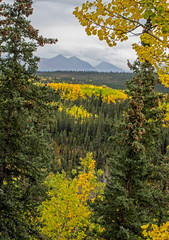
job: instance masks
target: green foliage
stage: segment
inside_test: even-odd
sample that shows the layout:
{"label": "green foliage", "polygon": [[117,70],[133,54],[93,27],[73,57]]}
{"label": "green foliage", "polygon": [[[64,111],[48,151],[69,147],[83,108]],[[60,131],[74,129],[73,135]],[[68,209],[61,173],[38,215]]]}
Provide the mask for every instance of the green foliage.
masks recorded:
{"label": "green foliage", "polygon": [[[63,71],[57,71],[53,72],[40,72],[36,73],[41,77],[41,82],[45,82],[52,83],[52,82],[57,83],[61,83],[66,82],[64,83],[79,84],[92,84],[98,86],[106,85],[107,86],[113,89],[118,89],[122,90],[126,89],[126,81],[131,80],[132,80],[133,76],[133,73],[124,72],[122,73],[116,73],[112,72],[108,73],[98,72],[83,72]],[[161,84],[160,83],[155,87],[155,91],[168,93],[169,89],[165,87]],[[156,79],[157,78],[157,74],[155,74]]]}
{"label": "green foliage", "polygon": [[44,197],[44,190],[41,183],[46,175],[49,168],[53,150],[50,144],[51,140],[47,130],[51,124],[52,109],[49,104],[53,99],[54,93],[48,87],[44,86],[39,87],[33,84],[32,79],[39,80],[35,75],[37,68],[37,58],[33,56],[33,53],[39,45],[46,43],[53,43],[57,40],[46,39],[38,35],[38,31],[32,27],[27,19],[28,16],[32,14],[32,0],[27,0],[23,1],[15,0],[13,4],[1,3],[0,8],[2,19],[0,26],[0,53],[1,51],[0,66],[1,71],[0,80],[0,178],[0,239],[4,240],[15,239],[30,239],[31,236],[36,234],[36,226],[32,225],[30,219],[36,217],[36,208]]}
{"label": "green foliage", "polygon": [[[48,188],[48,192],[49,200],[44,201],[40,208],[41,214],[40,222],[42,222],[43,226],[41,230],[44,235],[54,240],[57,239],[67,240],[68,239],[74,239],[81,240],[86,238],[89,239],[97,239],[97,232],[101,231],[101,227],[97,224],[91,224],[91,218],[93,214],[88,204],[88,201],[94,201],[95,198],[100,196],[103,191],[104,184],[100,182],[97,182],[97,176],[95,172],[95,162],[92,158],[92,154],[87,154],[85,159],[81,159],[81,170],[78,172],[77,176],[72,179],[68,178],[65,172],[55,174],[50,174],[47,178],[45,182]],[[92,231],[96,233],[89,238],[89,231],[91,235]],[[76,170],[72,172],[76,174]]]}
{"label": "green foliage", "polygon": [[[111,103],[103,102],[102,97],[97,98],[93,95],[91,98],[85,99],[80,98],[75,101],[65,101],[61,100],[60,106],[56,115],[56,119],[55,124],[51,129],[54,141],[55,141],[55,163],[52,164],[54,173],[56,170],[61,171],[62,167],[66,171],[71,172],[72,168],[76,168],[79,164],[79,158],[85,156],[86,152],[92,152],[93,156],[96,161],[96,167],[102,169],[107,167],[107,161],[112,146],[111,140],[109,141],[110,136],[115,135],[116,130],[114,126],[121,116],[123,112],[126,107],[126,102],[120,101],[115,103]],[[80,110],[80,106],[83,106],[83,111],[88,111],[86,112],[90,115],[89,119],[79,114]],[[78,117],[77,118],[77,114],[70,115],[70,108],[72,113],[72,109],[78,109]]]}
{"label": "green foliage", "polygon": [[[167,159],[160,152],[167,153],[167,141],[162,145],[162,137],[163,111],[158,108],[158,104],[162,97],[158,94],[153,94],[156,83],[151,65],[145,61],[141,64],[137,62],[132,67],[135,73],[135,78],[128,84],[129,108],[127,115],[116,138],[111,137],[117,134],[115,126],[123,113],[126,102],[105,102],[99,86],[93,93],[88,85],[84,94],[88,96],[87,100],[78,96],[78,90],[73,101],[68,98],[66,102],[60,98],[61,104],[65,105],[62,112],[58,110],[53,90],[44,85],[39,84],[39,78],[34,74],[37,70],[37,58],[32,55],[35,50],[46,43],[56,43],[54,39],[46,39],[38,35],[38,30],[34,29],[27,19],[32,13],[32,0],[15,0],[12,5],[4,3],[0,3],[0,15],[2,19],[0,23],[0,123],[0,236],[1,240],[42,238],[38,230],[37,209],[45,198],[45,186],[41,184],[51,169],[52,160],[52,171],[66,169],[68,174],[62,173],[50,174],[46,184],[49,188],[49,199],[43,202],[41,210],[42,216],[41,220],[46,224],[40,228],[48,238],[59,238],[62,233],[64,239],[75,238],[101,239],[100,235],[109,240],[133,240],[142,236],[140,226],[151,222],[153,218],[158,219],[160,224],[166,221],[168,199],[167,170]],[[78,173],[79,157],[84,155],[88,151],[92,151],[97,162],[97,167],[107,165],[107,161],[110,157],[110,152],[113,151],[110,174],[103,201],[94,200],[98,182],[94,173],[93,162],[89,154],[82,163],[84,169]],[[144,17],[148,21],[148,13],[153,23],[157,21],[157,38],[160,30],[165,44],[168,25],[168,21],[164,22],[161,17],[164,12],[157,2],[157,10],[152,11],[147,0],[142,4],[146,9]],[[70,110],[74,104],[76,109],[83,105],[83,110],[88,112],[91,117],[81,121],[81,114],[77,119],[66,111],[67,106]],[[95,206],[97,219],[99,224],[93,224],[93,212],[87,203],[93,199]],[[156,54],[166,58],[161,53],[165,47],[158,44]],[[142,39],[143,47],[147,47],[148,39],[145,31]],[[157,46],[157,41],[150,41],[153,45],[146,49],[152,53],[153,46]],[[95,2],[103,11],[101,0]],[[52,117],[55,109],[56,120],[53,124]],[[122,1],[130,7],[131,1]],[[117,25],[121,25],[126,21],[120,22],[118,17]],[[132,13],[136,17],[136,11],[132,7]],[[111,89],[105,88],[108,96]],[[73,180],[67,176],[76,175]],[[98,32],[101,40],[103,32]],[[57,161],[58,165],[53,161],[53,156]],[[50,224],[57,224],[57,229]],[[165,10],[168,5],[162,5]],[[126,40],[121,34],[121,40]],[[154,59],[149,53],[150,60]],[[123,78],[121,74],[120,78],[123,83]],[[144,56],[149,52],[144,51]],[[100,228],[101,222],[104,228]],[[109,77],[108,82],[112,84]],[[53,152],[55,146],[55,157]],[[75,166],[76,170],[71,171]],[[162,77],[166,80],[162,72]],[[121,84],[117,83],[116,87]],[[54,208],[52,204],[56,204]]]}
{"label": "green foliage", "polygon": [[46,81],[50,83],[52,82],[59,83],[63,82],[67,83],[76,84],[92,84],[98,86],[105,85],[114,89],[122,89],[122,90],[126,88],[125,83],[126,80],[131,80],[132,78],[132,73],[116,73],[112,72],[108,73],[98,72],[82,72],[64,71],[58,71],[54,72],[38,72],[38,75],[42,77],[40,81]]}
{"label": "green foliage", "polygon": [[104,239],[113,240],[136,240],[142,237],[140,226],[150,222],[154,219],[159,219],[159,222],[165,222],[167,218],[167,210],[169,197],[167,183],[168,176],[167,173],[167,165],[161,153],[160,148],[161,143],[160,138],[162,122],[164,115],[163,111],[158,108],[158,101],[161,96],[154,93],[154,89],[156,82],[153,75],[153,68],[148,62],[144,63],[135,62],[132,67],[136,75],[132,81],[128,83],[129,107],[125,121],[120,125],[119,134],[115,138],[115,149],[110,166],[110,175],[105,190],[104,198],[102,202],[98,202],[95,207],[96,213],[96,218],[101,220],[105,230],[103,233]]}

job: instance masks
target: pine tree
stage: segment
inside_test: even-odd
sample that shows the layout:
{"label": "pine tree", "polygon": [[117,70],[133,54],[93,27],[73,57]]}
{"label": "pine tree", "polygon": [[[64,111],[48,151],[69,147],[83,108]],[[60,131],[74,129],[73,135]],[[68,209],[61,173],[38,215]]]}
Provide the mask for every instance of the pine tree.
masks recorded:
{"label": "pine tree", "polygon": [[36,224],[33,223],[33,219],[36,214],[36,209],[43,198],[43,188],[41,183],[43,180],[49,167],[52,153],[48,131],[50,124],[50,115],[53,113],[50,110],[50,103],[53,99],[53,93],[46,86],[42,86],[36,83],[38,79],[36,75],[37,65],[38,58],[33,56],[33,52],[37,49],[38,46],[42,46],[46,43],[56,43],[57,39],[46,39],[39,35],[37,30],[33,28],[28,18],[33,12],[31,0],[14,0],[14,4],[1,3],[0,8],[0,13],[2,16],[0,23],[0,53],[1,51],[0,65],[0,153],[0,238],[5,240],[12,239],[30,239],[36,232]]}
{"label": "pine tree", "polygon": [[160,151],[160,135],[162,124],[162,120],[164,116],[163,110],[159,110],[158,103],[162,95],[153,93],[156,82],[151,64],[147,62],[143,63],[136,61],[133,66],[130,65],[135,74],[135,78],[127,84],[128,86],[129,106],[127,115],[123,124],[119,125],[121,129],[119,135],[116,139],[116,148],[110,166],[110,174],[106,188],[103,201],[96,205],[96,213],[101,217],[102,223],[105,229],[103,235],[105,239],[114,240],[136,240],[141,234],[141,226],[153,221],[153,219],[158,219],[160,223],[165,222],[167,215],[167,208],[169,197],[166,186],[167,178],[164,165],[163,157]]}

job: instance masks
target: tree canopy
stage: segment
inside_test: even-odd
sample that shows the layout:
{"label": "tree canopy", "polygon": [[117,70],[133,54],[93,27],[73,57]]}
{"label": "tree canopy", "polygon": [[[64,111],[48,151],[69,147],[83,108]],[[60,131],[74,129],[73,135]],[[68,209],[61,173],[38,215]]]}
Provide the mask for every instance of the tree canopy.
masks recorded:
{"label": "tree canopy", "polygon": [[[50,174],[44,183],[48,186],[48,194],[50,199],[45,201],[40,208],[41,214],[40,220],[43,225],[42,229],[42,234],[54,240],[56,239],[60,239],[64,240],[69,239],[74,239],[81,240],[86,238],[89,239],[98,239],[96,233],[101,231],[101,227],[97,224],[92,224],[91,218],[93,214],[92,210],[88,204],[88,200],[93,201],[103,193],[104,184],[97,180],[97,176],[102,175],[102,171],[98,170],[96,175],[95,168],[95,162],[92,158],[92,154],[88,153],[85,158],[81,158],[80,166],[79,168],[81,169],[78,174],[76,170],[71,171],[78,176],[72,179],[68,178],[65,172],[55,174]],[[86,234],[93,231],[91,230],[95,230],[95,234],[90,237]]]}
{"label": "tree canopy", "polygon": [[[81,25],[85,27],[86,33],[89,35],[97,35],[100,40],[105,40],[110,47],[116,46],[118,40],[122,42],[128,40],[130,35],[139,36],[139,42],[132,45],[136,52],[138,56],[140,61],[148,61],[155,67],[158,72],[160,79],[165,86],[169,87],[169,74],[168,76],[169,68],[169,59],[168,50],[169,46],[168,42],[169,32],[169,4],[167,0],[158,1],[152,0],[126,0],[111,0],[107,1],[103,0],[94,0],[83,3],[81,10],[77,6],[73,13],[78,19]],[[144,42],[146,44],[141,44]]]}
{"label": "tree canopy", "polygon": [[45,86],[38,86],[33,82],[38,80],[36,75],[38,58],[33,55],[38,46],[42,46],[46,43],[56,43],[57,39],[48,39],[44,38],[38,34],[38,30],[34,29],[28,18],[33,13],[32,0],[14,0],[12,4],[8,4],[2,1],[0,5],[0,15],[2,16],[0,20],[0,114],[0,204],[0,238],[5,240],[12,239],[28,239],[37,233],[37,228],[30,223],[30,216],[33,218],[36,214],[36,208],[45,196],[42,184],[41,184],[49,169],[52,157],[52,151],[50,135],[46,128],[50,126],[52,112],[49,104],[53,99],[52,90]]}

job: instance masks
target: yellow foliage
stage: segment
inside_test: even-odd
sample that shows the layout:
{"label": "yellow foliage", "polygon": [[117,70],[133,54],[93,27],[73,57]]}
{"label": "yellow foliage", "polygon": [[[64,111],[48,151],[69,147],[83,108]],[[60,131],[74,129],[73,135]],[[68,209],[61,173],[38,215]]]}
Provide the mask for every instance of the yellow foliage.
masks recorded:
{"label": "yellow foliage", "polygon": [[62,91],[61,92],[61,98],[67,100],[71,100],[73,101],[78,99],[79,98],[86,99],[87,95],[88,97],[92,97],[92,95],[95,95],[95,97],[99,97],[101,93],[102,99],[105,102],[111,103],[109,102],[114,102],[118,99],[123,99],[124,101],[127,97],[127,95],[121,90],[112,89],[106,86],[98,86],[83,84],[77,84],[59,83],[49,83],[50,87],[51,87],[57,91],[58,90]]}
{"label": "yellow foliage", "polygon": [[113,0],[94,0],[92,1],[86,1],[86,3],[83,3],[81,9],[78,7],[76,7],[73,13],[79,21],[81,25],[85,27],[86,33],[89,35],[97,35],[100,40],[105,40],[110,47],[116,46],[117,41],[126,41],[131,34],[135,34],[140,35],[140,42],[133,44],[133,48],[136,52],[141,62],[148,61],[155,67],[159,75],[162,82],[165,86],[169,86],[169,78],[167,74],[169,73],[169,56],[168,52],[169,44],[169,4],[168,0],[155,1],[153,0]]}
{"label": "yellow foliage", "polygon": [[59,106],[58,110],[61,111],[62,111],[63,107],[62,109],[62,106]]}
{"label": "yellow foliage", "polygon": [[[100,90],[102,95],[103,101],[105,101],[108,103],[123,99],[123,100],[127,99],[127,95],[121,90],[112,89],[104,85],[105,86],[99,86],[89,85],[83,84],[85,85],[76,84],[56,83],[51,83],[50,86],[56,90],[60,89],[61,91],[61,97],[65,99],[65,100],[69,100],[69,99],[73,101],[81,97],[85,99],[86,99],[86,96],[91,97],[93,93],[96,97],[100,97]],[[71,115],[75,117],[76,119],[80,117],[83,119],[92,117],[92,114],[86,111],[83,107],[83,106],[78,107],[75,105],[71,108],[66,109],[66,112]],[[162,109],[164,106],[166,109],[166,114],[164,120],[165,126],[168,125],[169,121],[169,103],[167,101],[162,104],[159,101],[159,107]],[[59,106],[59,111],[63,111],[63,106]],[[166,75],[162,75],[163,79]],[[99,116],[95,115],[95,119]],[[167,81],[165,81],[165,84],[167,84]]]}
{"label": "yellow foliage", "polygon": [[[88,200],[92,199],[92,201],[99,195],[103,193],[103,189],[104,185],[100,182],[97,182],[97,177],[95,173],[95,162],[92,158],[92,156],[90,153],[85,156],[87,157],[81,160],[81,170],[77,176],[72,179],[70,179],[67,177],[65,172],[59,173],[55,175],[52,173],[48,176],[45,183],[48,187],[48,192],[49,200],[46,200],[42,205],[40,209],[41,214],[41,218],[38,220],[44,225],[41,229],[42,234],[54,240],[57,239],[64,240],[71,239],[75,239],[80,240],[86,238],[86,229],[88,228],[91,230],[95,229],[97,233],[102,231],[101,227],[97,224],[91,223],[92,210],[90,208],[87,203]],[[73,171],[75,175],[77,171]],[[96,236],[94,239],[98,239]]]}
{"label": "yellow foliage", "polygon": [[161,109],[165,109],[166,113],[165,112],[165,117],[163,121],[164,122],[163,126],[165,127],[168,126],[169,122],[169,102],[164,102],[163,104],[159,103],[159,108]]}
{"label": "yellow foliage", "polygon": [[[82,105],[79,107],[78,108],[75,104],[73,107],[69,109],[70,108],[66,109],[66,111],[67,113],[75,117],[76,119],[80,117],[83,119],[92,117],[92,114],[87,112]],[[95,117],[97,117],[96,115]]]}
{"label": "yellow foliage", "polygon": [[147,240],[169,240],[169,221],[165,223],[164,223],[159,227],[155,224],[149,225],[151,224],[144,225],[141,227],[143,230],[143,236],[146,237]]}

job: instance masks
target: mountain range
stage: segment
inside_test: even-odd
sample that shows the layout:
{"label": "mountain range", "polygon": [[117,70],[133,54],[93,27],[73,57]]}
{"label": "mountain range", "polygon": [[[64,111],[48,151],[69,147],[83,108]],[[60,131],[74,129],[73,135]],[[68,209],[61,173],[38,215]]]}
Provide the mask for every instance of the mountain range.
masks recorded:
{"label": "mountain range", "polygon": [[74,56],[69,58],[65,57],[62,55],[58,55],[58,56],[51,58],[41,58],[39,63],[38,66],[38,70],[41,71],[87,71],[106,72],[123,72],[123,70],[117,67],[110,63],[106,62],[102,62],[96,66],[94,67],[90,64],[89,63],[78,58]]}

